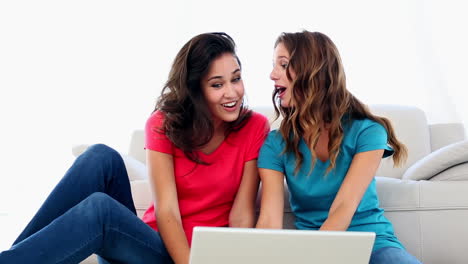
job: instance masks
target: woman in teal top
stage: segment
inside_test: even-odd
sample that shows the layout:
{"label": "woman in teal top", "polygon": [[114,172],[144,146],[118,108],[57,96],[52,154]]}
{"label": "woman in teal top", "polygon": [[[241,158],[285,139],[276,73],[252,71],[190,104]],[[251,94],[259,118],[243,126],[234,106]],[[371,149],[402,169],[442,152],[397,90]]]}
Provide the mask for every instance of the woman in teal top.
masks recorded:
{"label": "woman in teal top", "polygon": [[337,48],[329,38],[322,33],[305,31],[296,33],[284,33],[276,40],[274,54],[274,66],[270,76],[275,83],[273,98],[276,113],[283,116],[280,128],[270,133],[260,152],[258,163],[263,190],[260,214],[257,227],[262,228],[282,228],[284,176],[290,192],[290,204],[296,219],[297,229],[367,231],[377,233],[370,263],[421,263],[406,251],[394,234],[393,227],[379,206],[374,176],[382,158],[392,155],[395,165],[401,164],[406,157],[406,147],[396,139],[390,122],[385,118],[373,115],[363,104],[346,89],[345,75]]}

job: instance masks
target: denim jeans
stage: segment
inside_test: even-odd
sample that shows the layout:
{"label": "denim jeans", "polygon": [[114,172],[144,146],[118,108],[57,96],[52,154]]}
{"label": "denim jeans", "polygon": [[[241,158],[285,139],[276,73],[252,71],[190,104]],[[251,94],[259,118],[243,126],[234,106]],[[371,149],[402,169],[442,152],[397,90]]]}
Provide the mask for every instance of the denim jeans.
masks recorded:
{"label": "denim jeans", "polygon": [[405,250],[400,248],[392,247],[384,247],[372,252],[370,259],[370,264],[421,264],[421,262],[414,257]]}
{"label": "denim jeans", "polygon": [[131,193],[129,181],[125,166],[121,157],[116,151],[104,145],[100,144],[91,146],[88,150],[78,157],[72,166],[54,189],[36,214],[16,240],[11,248],[0,253],[0,264],[13,263],[19,264],[40,263],[78,263],[94,253],[100,256],[100,263],[173,263],[159,234],[137,217]]}

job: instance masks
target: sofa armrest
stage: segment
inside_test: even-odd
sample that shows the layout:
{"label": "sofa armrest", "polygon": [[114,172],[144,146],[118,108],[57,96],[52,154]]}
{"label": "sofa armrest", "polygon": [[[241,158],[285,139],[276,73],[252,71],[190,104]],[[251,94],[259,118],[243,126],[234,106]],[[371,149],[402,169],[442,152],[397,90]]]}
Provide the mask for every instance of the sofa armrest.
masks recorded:
{"label": "sofa armrest", "polygon": [[437,210],[443,208],[460,209],[464,209],[468,210],[468,181],[424,181],[404,180],[385,177],[376,177],[377,190],[381,207],[388,211],[423,210]]}
{"label": "sofa armrest", "polygon": [[73,145],[72,148],[72,152],[73,156],[77,157],[81,155],[82,153],[86,151],[86,149],[91,145],[85,144],[76,144],[78,145]]}
{"label": "sofa armrest", "polygon": [[129,155],[133,157],[139,161],[143,163],[146,163],[146,155],[144,147],[144,130],[139,129],[134,131],[133,132],[131,136],[130,144],[128,152]]}
{"label": "sofa armrest", "polygon": [[134,180],[130,182],[131,186],[131,190],[134,203],[137,212],[137,216],[141,218],[153,201],[153,199],[149,184],[149,181],[146,179],[141,179],[139,180]]}
{"label": "sofa armrest", "polygon": [[121,156],[124,162],[127,172],[130,181],[141,180],[147,179],[148,175],[148,173],[146,165],[140,161],[133,157],[129,155],[121,154]]}
{"label": "sofa armrest", "polygon": [[418,161],[406,170],[401,179],[414,180],[428,180],[442,172],[447,170],[455,166],[468,162],[468,140],[464,140],[459,142],[448,145],[433,152]]}
{"label": "sofa armrest", "polygon": [[381,206],[385,212],[385,216],[391,221],[396,235],[407,249],[411,253],[424,263],[464,263],[468,256],[468,227],[463,219],[468,219],[468,181],[421,181],[405,180],[383,177],[377,177],[377,190]]}

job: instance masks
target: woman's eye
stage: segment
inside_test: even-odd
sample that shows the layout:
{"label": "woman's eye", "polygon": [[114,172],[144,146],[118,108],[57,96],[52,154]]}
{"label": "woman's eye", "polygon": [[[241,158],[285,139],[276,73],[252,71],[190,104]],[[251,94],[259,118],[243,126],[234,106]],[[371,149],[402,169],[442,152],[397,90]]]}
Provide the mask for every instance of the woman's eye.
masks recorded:
{"label": "woman's eye", "polygon": [[222,84],[218,83],[214,83],[216,84],[212,84],[211,87],[215,88],[219,88],[222,87]]}
{"label": "woman's eye", "polygon": [[238,78],[235,78],[231,81],[234,82],[239,82],[241,79],[241,77],[236,77]]}
{"label": "woman's eye", "polygon": [[284,63],[280,65],[282,66],[281,67],[284,69],[286,69],[288,65],[288,63]]}

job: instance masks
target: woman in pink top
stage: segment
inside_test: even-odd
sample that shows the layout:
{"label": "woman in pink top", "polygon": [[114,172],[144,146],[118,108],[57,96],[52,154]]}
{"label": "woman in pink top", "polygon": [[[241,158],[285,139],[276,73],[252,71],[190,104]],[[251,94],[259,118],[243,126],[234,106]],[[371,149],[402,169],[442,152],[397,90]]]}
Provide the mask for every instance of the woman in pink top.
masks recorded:
{"label": "woman in pink top", "polygon": [[256,163],[259,150],[269,129],[266,118],[245,108],[243,103],[244,93],[240,63],[235,53],[235,43],[226,33],[207,33],[196,36],[186,43],[176,56],[166,84],[157,103],[155,110],[146,123],[146,138],[147,162],[151,186],[155,199],[141,221],[136,215],[126,169],[121,157],[116,151],[102,144],[92,146],[77,159],[9,250],[0,253],[0,263],[78,263],[93,253],[97,254],[101,263],[188,263],[192,231],[194,226],[221,226],[254,227],[254,206],[259,182]]}
{"label": "woman in pink top", "polygon": [[155,111],[146,123],[146,140],[147,158],[152,189],[155,194],[155,207],[151,206],[142,219],[160,233],[165,245],[175,263],[188,263],[192,230],[196,226],[221,226],[254,227],[254,205],[259,181],[257,174],[256,157],[269,129],[267,119],[259,114],[246,109],[243,104],[244,92],[240,62],[235,53],[234,41],[225,33],[201,34],[187,43],[181,50],[175,60],[167,82],[157,103]]}

